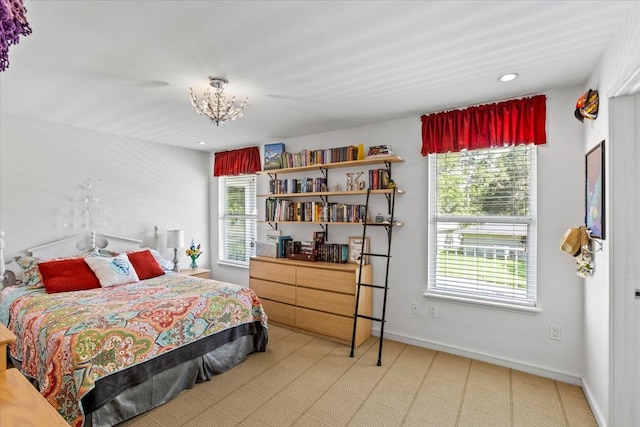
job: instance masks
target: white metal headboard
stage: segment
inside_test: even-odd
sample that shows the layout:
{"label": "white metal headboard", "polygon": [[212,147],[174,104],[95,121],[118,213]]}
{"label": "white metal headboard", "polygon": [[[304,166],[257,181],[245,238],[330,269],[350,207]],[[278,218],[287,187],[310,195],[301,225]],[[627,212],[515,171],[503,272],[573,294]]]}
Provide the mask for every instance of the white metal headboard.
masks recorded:
{"label": "white metal headboard", "polygon": [[98,251],[100,249],[108,249],[114,252],[125,252],[140,249],[143,241],[141,240],[106,234],[97,234],[92,232],[87,235],[77,235],[65,238],[31,248],[26,250],[33,256],[48,259],[62,257],[74,256],[83,253]]}
{"label": "white metal headboard", "polygon": [[[32,256],[42,258],[49,259],[53,258],[75,256],[81,253],[85,253],[102,249],[107,249],[114,252],[124,252],[138,250],[143,247],[143,240],[107,234],[100,234],[92,232],[88,234],[75,235],[34,247],[27,250]],[[6,267],[4,259],[4,232],[0,230],[0,284],[4,281],[6,272]],[[153,249],[159,250],[159,227],[154,225],[153,245]]]}

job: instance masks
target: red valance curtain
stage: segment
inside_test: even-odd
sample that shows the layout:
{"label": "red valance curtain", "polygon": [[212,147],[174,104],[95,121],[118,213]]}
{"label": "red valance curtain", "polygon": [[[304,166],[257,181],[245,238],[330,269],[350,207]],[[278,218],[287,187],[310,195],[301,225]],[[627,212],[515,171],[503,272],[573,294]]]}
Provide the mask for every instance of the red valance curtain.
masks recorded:
{"label": "red valance curtain", "polygon": [[221,176],[232,176],[246,174],[251,174],[261,170],[261,165],[260,152],[258,147],[250,147],[246,148],[215,153],[214,164],[214,177]]}
{"label": "red valance curtain", "polygon": [[441,153],[522,144],[534,144],[538,145],[546,143],[546,98],[543,94],[532,97],[472,107],[462,110],[455,110],[421,116],[422,126],[422,148],[421,152],[423,156],[433,153]]}

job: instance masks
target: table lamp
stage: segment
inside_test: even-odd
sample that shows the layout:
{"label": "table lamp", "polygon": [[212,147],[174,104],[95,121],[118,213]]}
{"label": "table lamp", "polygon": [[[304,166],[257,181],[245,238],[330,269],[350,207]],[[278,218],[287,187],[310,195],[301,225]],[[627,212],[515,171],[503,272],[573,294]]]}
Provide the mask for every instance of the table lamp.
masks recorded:
{"label": "table lamp", "polygon": [[167,248],[174,248],[174,256],[173,260],[174,266],[172,271],[176,272],[180,272],[180,268],[178,266],[179,261],[177,255],[178,248],[184,247],[184,230],[178,229],[174,230],[167,230]]}

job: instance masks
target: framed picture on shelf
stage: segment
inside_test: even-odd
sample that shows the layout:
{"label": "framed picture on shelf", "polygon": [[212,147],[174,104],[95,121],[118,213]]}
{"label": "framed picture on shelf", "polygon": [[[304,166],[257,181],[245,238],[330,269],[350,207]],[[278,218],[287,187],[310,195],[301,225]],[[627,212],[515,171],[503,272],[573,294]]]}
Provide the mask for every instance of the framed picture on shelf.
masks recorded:
{"label": "framed picture on shelf", "polygon": [[264,149],[264,170],[277,169],[282,168],[281,158],[281,154],[284,153],[285,147],[284,143],[273,143],[271,144],[265,144]]}
{"label": "framed picture on shelf", "polygon": [[[350,236],[348,239],[348,263],[359,263],[362,250],[362,236]],[[370,242],[369,237],[365,237],[364,250],[365,253],[369,251],[369,244]],[[366,255],[364,258],[364,264],[368,264],[368,258]]]}
{"label": "framed picture on shelf", "polygon": [[592,238],[605,239],[605,169],[604,139],[585,155],[586,170],[585,183],[585,225],[590,230]]}
{"label": "framed picture on shelf", "polygon": [[313,232],[313,240],[315,244],[317,250],[320,244],[321,245],[325,243],[326,232],[322,231],[323,232]]}

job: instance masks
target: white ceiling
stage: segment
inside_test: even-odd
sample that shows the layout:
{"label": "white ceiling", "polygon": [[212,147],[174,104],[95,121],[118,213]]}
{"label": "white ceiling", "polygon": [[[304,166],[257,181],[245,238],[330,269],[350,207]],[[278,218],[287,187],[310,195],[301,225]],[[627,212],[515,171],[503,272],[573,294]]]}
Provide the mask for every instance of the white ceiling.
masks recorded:
{"label": "white ceiling", "polygon": [[[279,141],[286,138],[360,126],[370,123],[537,93],[553,88],[584,84],[635,2],[627,1],[207,1],[80,1],[24,0],[33,33],[9,49],[10,68],[0,74],[1,111],[166,144],[211,151]],[[210,124],[194,112],[187,95],[190,85],[200,94],[207,86],[209,74],[228,78],[227,94],[250,99],[243,117],[220,128]],[[510,83],[498,83],[497,76],[506,72],[518,72],[521,77]]]}

